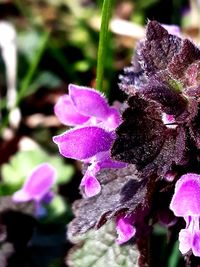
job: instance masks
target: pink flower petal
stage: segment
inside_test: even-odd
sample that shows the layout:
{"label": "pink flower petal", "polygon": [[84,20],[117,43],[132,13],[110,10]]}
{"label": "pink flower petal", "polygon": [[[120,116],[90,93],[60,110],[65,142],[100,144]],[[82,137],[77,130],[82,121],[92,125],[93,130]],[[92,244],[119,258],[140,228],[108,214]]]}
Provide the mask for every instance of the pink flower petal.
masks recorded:
{"label": "pink flower petal", "polygon": [[190,216],[199,216],[200,214],[200,203],[199,199],[200,193],[200,175],[190,173],[187,174],[182,176],[177,182],[175,188],[175,192],[172,199],[170,204],[170,208],[174,213],[177,216],[183,217]]}
{"label": "pink flower petal", "polygon": [[126,163],[113,160],[110,158],[103,160],[98,163],[98,167],[99,165],[100,169],[104,169],[117,168],[122,168],[127,167],[128,164]]}
{"label": "pink flower petal", "polygon": [[112,130],[116,129],[116,126],[117,128],[122,121],[121,118],[119,111],[116,108],[112,107],[111,106],[109,113],[109,115],[108,115],[106,120],[104,122],[104,127],[108,129]]}
{"label": "pink flower petal", "polygon": [[84,160],[89,158],[95,155],[100,152],[108,150],[110,148],[114,138],[113,133],[109,132],[107,132],[103,129],[99,127],[95,127],[89,126],[88,127],[76,128],[72,130],[67,131],[64,133],[60,135],[53,137],[53,141],[58,145],[60,153],[65,157],[70,158],[81,160]]}
{"label": "pink flower petal", "polygon": [[179,234],[179,250],[180,250],[182,254],[186,254],[191,248],[192,240],[192,236],[191,232],[186,229],[182,229]]}
{"label": "pink flower petal", "polygon": [[14,202],[24,202],[29,201],[31,200],[31,196],[26,192],[22,189],[20,190],[19,190],[13,194],[12,198]]}
{"label": "pink flower petal", "polygon": [[45,163],[36,167],[32,172],[25,182],[21,190],[17,191],[13,196],[13,200],[16,201],[26,201],[31,200],[40,201],[47,193],[50,189],[54,183],[56,178],[56,171],[52,166],[47,163]]}
{"label": "pink flower petal", "polygon": [[116,222],[116,228],[118,236],[118,237],[116,241],[118,244],[122,244],[126,242],[132,238],[135,235],[136,231],[135,227],[132,224],[130,218],[123,217],[119,217]]}
{"label": "pink flower petal", "polygon": [[73,102],[77,110],[82,114],[86,116],[91,116],[99,118],[103,120],[107,119],[107,118],[110,113],[110,108],[106,100],[103,95],[102,95],[97,91],[93,89],[81,86],[70,84],[69,87],[69,95]]}
{"label": "pink flower petal", "polygon": [[97,180],[95,176],[91,175],[90,174],[86,172],[86,173],[82,180],[81,185],[82,186],[84,186],[84,190],[86,197],[92,197],[100,193],[101,189],[101,186],[98,180]]}
{"label": "pink flower petal", "polygon": [[200,257],[200,231],[196,231],[198,232],[195,232],[193,237],[192,244],[192,250],[194,255],[198,257]]}
{"label": "pink flower petal", "polygon": [[69,96],[68,95],[64,95],[60,97],[54,108],[54,111],[56,115],[62,124],[63,123],[64,125],[73,126],[80,125],[84,123],[89,120],[90,117],[80,114],[74,106]]}
{"label": "pink flower petal", "polygon": [[172,25],[162,24],[163,27],[167,30],[169,34],[175,35],[179,37],[180,35],[180,27],[176,25]]}

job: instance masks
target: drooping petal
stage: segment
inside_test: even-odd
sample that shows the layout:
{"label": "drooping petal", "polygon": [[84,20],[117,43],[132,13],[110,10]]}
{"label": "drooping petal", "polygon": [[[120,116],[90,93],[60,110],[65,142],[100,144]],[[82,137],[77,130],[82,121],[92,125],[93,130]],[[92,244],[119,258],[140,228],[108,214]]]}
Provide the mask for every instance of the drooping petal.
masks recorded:
{"label": "drooping petal", "polygon": [[192,236],[191,232],[186,229],[182,229],[179,234],[179,249],[182,254],[186,254],[191,248],[192,240]]}
{"label": "drooping petal", "polygon": [[101,189],[101,186],[99,182],[96,177],[89,172],[86,172],[86,173],[83,178],[81,182],[81,186],[85,187],[84,188],[84,190],[86,197],[92,197],[100,193]]}
{"label": "drooping petal", "polygon": [[69,95],[72,100],[74,105],[78,111],[82,114],[86,116],[91,116],[99,118],[105,121],[107,117],[108,117],[110,112],[110,108],[105,98],[97,91],[91,88],[70,84],[69,87]]}
{"label": "drooping petal", "polygon": [[62,124],[63,123],[64,125],[73,126],[80,125],[84,123],[89,120],[89,117],[84,115],[80,114],[74,106],[69,96],[70,95],[64,95],[60,97],[54,108],[54,111],[56,115]]}
{"label": "drooping petal", "polygon": [[130,219],[131,218],[122,217],[118,217],[116,223],[116,228],[118,236],[117,240],[115,241],[119,244],[122,244],[126,242],[132,238],[135,235],[136,231],[135,227],[131,224]]}
{"label": "drooping petal", "polygon": [[194,234],[192,242],[192,250],[194,255],[198,257],[200,257],[200,231],[196,231]]}
{"label": "drooping petal", "polygon": [[200,215],[200,203],[199,199],[200,193],[200,175],[190,173],[187,174],[182,176],[177,182],[175,188],[175,192],[172,199],[170,204],[170,208],[174,213],[177,216],[183,217],[190,216],[196,216]]}
{"label": "drooping petal", "polygon": [[99,127],[87,126],[89,127],[76,128],[72,130],[67,131],[64,133],[60,135],[53,137],[53,141],[58,145],[60,153],[65,157],[70,158],[81,160],[84,160],[89,158],[95,155],[100,152],[104,151],[109,150],[114,138],[113,133],[105,131],[105,130]]}
{"label": "drooping petal", "polygon": [[44,164],[41,164],[35,168],[27,179],[22,188],[13,195],[13,200],[19,202],[21,202],[31,200],[40,201],[47,193],[50,189],[54,183],[56,178],[56,171],[52,166],[47,163],[42,163]]}

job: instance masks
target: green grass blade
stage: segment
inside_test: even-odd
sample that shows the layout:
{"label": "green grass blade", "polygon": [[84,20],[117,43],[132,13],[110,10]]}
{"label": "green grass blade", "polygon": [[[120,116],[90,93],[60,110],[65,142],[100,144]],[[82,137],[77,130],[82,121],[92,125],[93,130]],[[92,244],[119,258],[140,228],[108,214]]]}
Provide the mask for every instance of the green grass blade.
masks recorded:
{"label": "green grass blade", "polygon": [[105,65],[107,48],[108,40],[109,27],[109,23],[111,16],[112,8],[113,4],[113,0],[104,0],[102,10],[101,25],[99,39],[99,43],[97,61],[97,72],[96,83],[96,87],[99,91],[103,91],[103,85],[104,73],[104,69]]}

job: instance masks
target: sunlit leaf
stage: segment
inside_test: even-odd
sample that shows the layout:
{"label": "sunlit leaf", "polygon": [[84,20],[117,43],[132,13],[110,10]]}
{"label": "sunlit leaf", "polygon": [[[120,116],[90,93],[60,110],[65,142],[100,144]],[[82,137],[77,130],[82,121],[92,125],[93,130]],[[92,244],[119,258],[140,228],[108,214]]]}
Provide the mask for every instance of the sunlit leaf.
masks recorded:
{"label": "sunlit leaf", "polygon": [[86,234],[82,236],[72,240],[74,242],[79,244],[73,248],[72,248],[67,258],[67,263],[69,267],[100,267],[104,266],[109,267],[134,267],[138,266],[138,262],[139,252],[135,245],[131,244],[124,246],[120,246],[115,242],[116,236],[116,231],[112,223],[107,224],[97,231],[91,231]]}

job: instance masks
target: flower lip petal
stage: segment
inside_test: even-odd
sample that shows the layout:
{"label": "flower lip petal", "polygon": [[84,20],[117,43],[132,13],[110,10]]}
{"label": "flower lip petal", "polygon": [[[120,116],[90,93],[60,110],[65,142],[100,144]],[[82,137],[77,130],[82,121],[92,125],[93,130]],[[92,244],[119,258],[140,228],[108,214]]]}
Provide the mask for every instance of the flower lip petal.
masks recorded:
{"label": "flower lip petal", "polygon": [[136,228],[132,225],[132,220],[130,218],[126,217],[118,217],[116,221],[116,228],[118,235],[118,237],[116,241],[118,244],[122,244],[128,241],[134,236],[136,232]]}
{"label": "flower lip petal", "polygon": [[64,125],[73,126],[80,125],[88,121],[90,117],[86,116],[83,115],[79,113],[73,104],[69,96],[70,95],[62,95],[58,100],[58,101],[54,107],[54,112],[62,124],[63,123]]}
{"label": "flower lip petal", "polygon": [[95,176],[91,175],[90,174],[86,172],[86,173],[83,178],[81,183],[81,186],[85,187],[84,188],[84,190],[86,197],[92,197],[100,193],[101,189],[101,186],[99,182],[96,178]]}
{"label": "flower lip petal", "polygon": [[106,120],[110,113],[110,108],[104,96],[94,89],[86,87],[74,85],[75,84],[70,84],[69,87],[69,95],[74,105],[78,111],[82,114],[86,116],[95,117],[99,118],[103,120]]}
{"label": "flower lip petal", "polygon": [[89,126],[87,127],[83,127],[77,128],[67,131],[64,133],[60,135],[56,136],[53,137],[53,141],[58,145],[60,153],[65,157],[80,160],[84,160],[89,158],[95,155],[100,152],[109,150],[114,138],[114,136],[112,132],[108,132],[103,129],[99,127],[93,126]]}

